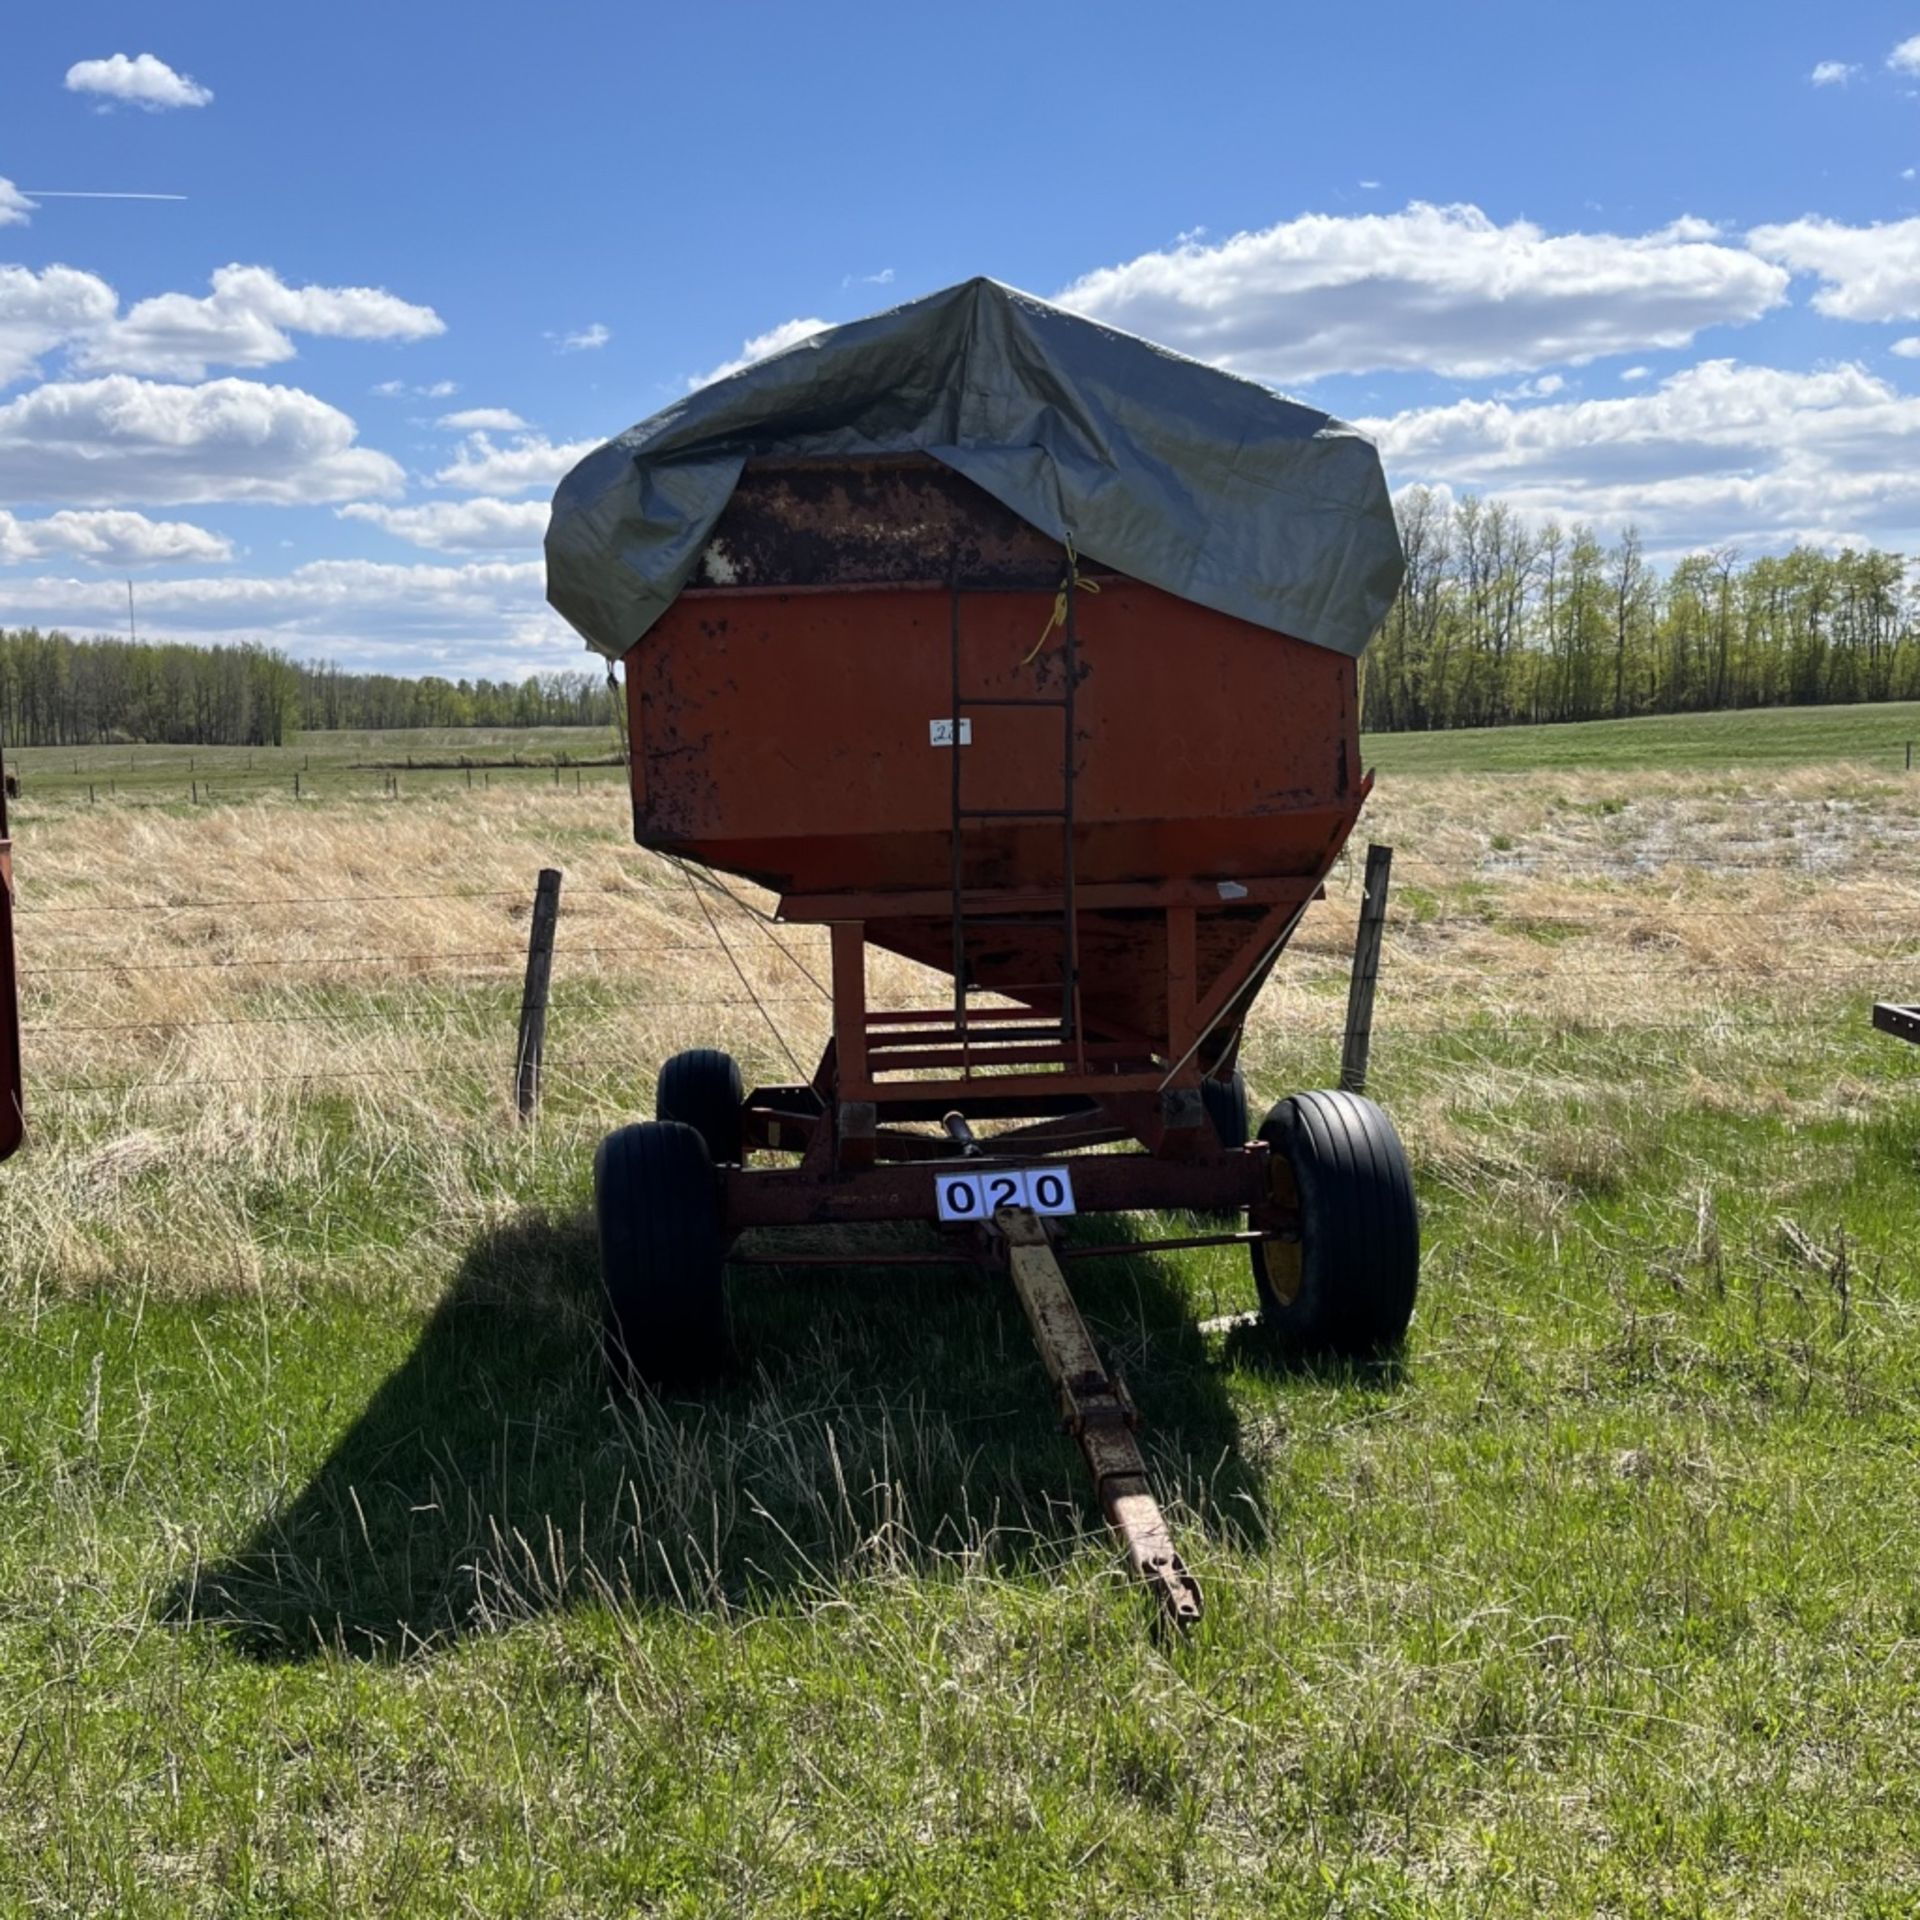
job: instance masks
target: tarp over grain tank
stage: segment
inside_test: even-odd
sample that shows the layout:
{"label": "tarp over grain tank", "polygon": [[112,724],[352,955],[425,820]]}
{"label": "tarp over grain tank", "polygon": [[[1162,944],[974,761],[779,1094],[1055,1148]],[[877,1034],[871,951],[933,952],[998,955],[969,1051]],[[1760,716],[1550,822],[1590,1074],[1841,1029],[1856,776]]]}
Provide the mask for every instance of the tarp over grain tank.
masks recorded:
{"label": "tarp over grain tank", "polygon": [[1376,448],[1345,423],[1243,380],[981,277],[814,337],[698,390],[594,451],[560,482],[546,542],[549,600],[597,651],[617,660],[656,622],[688,582],[749,457],[932,455],[1085,559],[1214,610],[1349,656],[1358,656],[1383,620],[1404,572],[1400,543]]}

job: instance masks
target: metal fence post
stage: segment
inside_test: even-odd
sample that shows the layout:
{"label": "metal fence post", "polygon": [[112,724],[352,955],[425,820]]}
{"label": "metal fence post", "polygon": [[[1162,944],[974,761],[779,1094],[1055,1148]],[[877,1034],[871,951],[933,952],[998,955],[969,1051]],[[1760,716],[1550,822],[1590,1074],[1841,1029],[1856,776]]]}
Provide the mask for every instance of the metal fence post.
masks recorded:
{"label": "metal fence post", "polygon": [[1347,1021],[1339,1082],[1340,1089],[1357,1094],[1365,1092],[1373,1008],[1392,859],[1392,847],[1373,844],[1368,849],[1363,896],[1354,946]]}
{"label": "metal fence post", "polygon": [[530,1118],[538,1100],[554,937],[557,922],[562,874],[558,869],[542,869],[539,875],[530,926],[527,964],[520,1019],[515,1082],[516,1107],[522,1122]]}

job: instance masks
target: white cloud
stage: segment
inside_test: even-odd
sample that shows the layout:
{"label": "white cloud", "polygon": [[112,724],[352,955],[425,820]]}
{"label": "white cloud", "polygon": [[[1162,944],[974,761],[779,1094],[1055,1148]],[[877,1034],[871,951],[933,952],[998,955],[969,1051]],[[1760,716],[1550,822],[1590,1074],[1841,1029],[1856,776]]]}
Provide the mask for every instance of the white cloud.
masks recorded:
{"label": "white cloud", "polygon": [[37,209],[37,203],[21,192],[10,179],[0,176],[0,227],[17,224],[28,224],[31,213]]}
{"label": "white cloud", "polygon": [[1690,217],[1644,235],[1549,233],[1527,221],[1498,226],[1476,206],[1414,203],[1396,214],[1311,215],[1211,244],[1190,241],[1088,274],[1057,296],[1069,307],[1254,378],[1300,382],[1333,373],[1408,368],[1473,379],[1560,363],[1582,364],[1607,354],[1684,346],[1706,326],[1751,322],[1783,302],[1789,277],[1781,269],[1722,239],[1709,223]]}
{"label": "white cloud", "polygon": [[688,380],[688,390],[693,390],[741,371],[751,365],[801,344],[829,328],[831,323],[815,318],[794,318],[777,325],[766,332],[745,340],[740,355]]}
{"label": "white cloud", "polygon": [[[200,577],[155,581],[141,591],[143,613],[187,626],[295,622],[346,608],[381,608],[403,617],[410,612],[432,619],[492,610],[504,595],[523,601],[528,590],[544,587],[543,562],[472,562],[456,566],[392,564],[361,560],[312,561],[283,575]],[[112,620],[124,611],[124,586],[119,583],[42,578],[8,583],[9,595],[41,608],[55,607],[72,616]]]}
{"label": "white cloud", "polygon": [[235,265],[219,268],[211,277],[212,292],[202,298],[171,292],[143,300],[81,341],[74,360],[81,370],[117,370],[191,378],[201,378],[211,364],[259,368],[292,358],[296,351],[290,332],[346,339],[414,341],[444,333],[445,325],[432,308],[404,301],[382,289],[361,287],[287,286],[271,268]]}
{"label": "white cloud", "polygon": [[1853,228],[1823,217],[1807,217],[1793,222],[1757,227],[1746,236],[1754,251],[1821,279],[1812,301],[1816,310],[1830,317],[1858,321],[1882,321],[1920,317],[1920,218]]}
{"label": "white cloud", "polygon": [[1728,540],[1778,544],[1797,538],[1861,537],[1908,545],[1920,528],[1920,402],[1858,365],[1802,373],[1716,360],[1687,369],[1644,391],[1617,398],[1518,408],[1496,401],[1464,401],[1369,423],[1396,484],[1422,480],[1494,493],[1524,511],[1641,525],[1651,545],[1669,549]]}
{"label": "white cloud", "polygon": [[466,500],[433,502],[407,507],[390,507],[358,501],[335,510],[343,518],[367,523],[416,546],[443,551],[491,552],[541,544],[551,511],[545,501],[517,502],[481,495]]}
{"label": "white cloud", "polygon": [[[401,671],[441,671],[455,676],[585,666],[580,641],[544,605],[544,564],[534,560],[392,565],[360,560],[314,561],[283,575],[168,578],[143,584],[138,592],[141,635],[221,641],[266,640],[299,656],[332,658]],[[75,631],[124,631],[125,587],[120,581],[43,575],[7,578],[9,617],[20,624],[59,625]]]}
{"label": "white cloud", "polygon": [[374,385],[369,391],[376,396],[390,398],[411,397],[433,399],[450,398],[459,392],[459,383],[449,379],[438,381],[428,385],[412,385],[397,379],[390,379]]}
{"label": "white cloud", "polygon": [[233,557],[230,540],[189,522],[155,521],[131,510],[63,510],[44,518],[23,520],[0,508],[0,561],[9,564],[71,556],[115,569],[169,562],[225,562]]}
{"label": "white cloud", "polygon": [[1644,365],[1635,365],[1620,371],[1619,378],[1624,383],[1635,383],[1645,380],[1652,370]]}
{"label": "white cloud", "polygon": [[212,91],[147,52],[132,58],[117,52],[109,58],[79,61],[69,68],[64,80],[67,90],[98,95],[108,101],[134,105],[150,111],[203,106],[213,101]]}
{"label": "white cloud", "polygon": [[862,285],[887,286],[895,281],[895,270],[891,267],[886,267],[876,272],[867,274],[848,274],[843,276],[842,285],[843,290]]}
{"label": "white cloud", "polygon": [[1567,382],[1560,374],[1544,374],[1497,394],[1496,398],[1512,400],[1529,400],[1550,398],[1565,390]]}
{"label": "white cloud", "polygon": [[1894,71],[1920,75],[1920,35],[1915,35],[1895,46],[1887,57],[1887,66]]}
{"label": "white cloud", "polygon": [[521,434],[510,447],[497,446],[484,432],[470,435],[452,461],[433,476],[436,484],[475,493],[510,495],[535,487],[551,489],[574,464],[602,443],[596,440],[556,444],[537,434]]}
{"label": "white cloud", "polygon": [[0,389],[32,373],[39,357],[71,337],[100,328],[111,321],[118,303],[112,287],[94,275],[56,264],[38,272],[19,265],[0,265]]}
{"label": "white cloud", "polygon": [[554,343],[557,351],[564,353],[595,350],[605,346],[612,337],[610,329],[600,322],[594,322],[584,328],[557,335],[549,333],[546,337]]}
{"label": "white cloud", "polygon": [[192,386],[156,383],[115,375],[87,381],[43,385],[0,406],[0,498],[21,502],[114,506],[224,500],[272,503],[322,502],[399,492],[405,476],[389,456],[355,444],[358,430],[350,417],[305,391],[229,378]]}
{"label": "white cloud", "polygon": [[1888,350],[1897,356],[1912,359],[1920,358],[1920,336],[1908,336],[1893,342]]}
{"label": "white cloud", "polygon": [[508,432],[527,430],[529,423],[507,408],[471,408],[441,416],[437,423],[440,427],[461,432],[495,431]]}
{"label": "white cloud", "polygon": [[1817,87],[1844,85],[1860,71],[1857,65],[1839,61],[1828,60],[1817,63],[1809,75],[1810,83]]}

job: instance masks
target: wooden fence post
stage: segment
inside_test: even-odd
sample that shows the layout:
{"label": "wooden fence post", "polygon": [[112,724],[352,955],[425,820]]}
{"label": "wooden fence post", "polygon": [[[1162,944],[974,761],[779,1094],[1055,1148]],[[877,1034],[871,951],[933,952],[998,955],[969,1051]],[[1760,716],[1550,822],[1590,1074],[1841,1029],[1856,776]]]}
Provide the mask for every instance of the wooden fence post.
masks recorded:
{"label": "wooden fence post", "polygon": [[515,1079],[517,1113],[523,1122],[530,1118],[538,1101],[554,936],[557,922],[562,874],[558,869],[544,869],[539,873],[530,926],[528,954],[520,1020]]}
{"label": "wooden fence post", "polygon": [[1368,1066],[1373,1005],[1392,860],[1392,847],[1373,844],[1368,849],[1363,895],[1353,955],[1348,1012],[1339,1083],[1340,1089],[1356,1094],[1364,1093]]}

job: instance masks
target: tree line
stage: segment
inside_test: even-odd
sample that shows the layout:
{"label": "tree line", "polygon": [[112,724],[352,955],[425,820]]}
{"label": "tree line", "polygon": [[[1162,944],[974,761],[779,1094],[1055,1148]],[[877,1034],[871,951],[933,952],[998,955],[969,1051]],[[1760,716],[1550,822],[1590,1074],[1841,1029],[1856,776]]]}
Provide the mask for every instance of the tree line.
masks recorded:
{"label": "tree line", "polygon": [[[1875,550],[1795,550],[1746,560],[1731,546],[1686,555],[1663,570],[1651,564],[1631,527],[1609,543],[1588,526],[1527,519],[1501,502],[1413,488],[1398,503],[1407,567],[1406,583],[1363,664],[1362,724],[1370,731],[1403,731],[1772,705],[1801,705],[1920,698],[1920,595],[1903,556]],[[264,645],[202,646],[0,629],[0,736],[13,745],[84,745],[112,741],[273,746],[302,730],[610,725],[614,706],[604,678],[584,671],[546,673],[518,682],[349,672],[334,662],[300,663]]]}
{"label": "tree line", "polygon": [[1685,555],[1663,570],[1648,563],[1639,534],[1631,528],[1606,543],[1589,526],[1529,521],[1502,503],[1414,488],[1400,498],[1399,511],[1407,565],[1405,585],[1364,663],[1363,726],[1388,731],[1576,720],[1752,706],[1846,703],[1920,697],[1920,599],[1905,557],[1885,551],[1811,549],[1745,559],[1731,546]]}
{"label": "tree line", "polygon": [[220,646],[89,638],[30,629],[0,629],[0,739],[17,746],[76,746],[115,742],[260,746],[281,746],[296,732],[317,729],[441,728],[611,724],[614,711],[604,677],[580,671],[540,674],[519,682],[349,672],[334,663],[301,663],[260,645]]}

